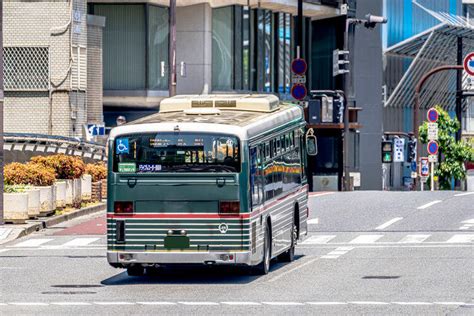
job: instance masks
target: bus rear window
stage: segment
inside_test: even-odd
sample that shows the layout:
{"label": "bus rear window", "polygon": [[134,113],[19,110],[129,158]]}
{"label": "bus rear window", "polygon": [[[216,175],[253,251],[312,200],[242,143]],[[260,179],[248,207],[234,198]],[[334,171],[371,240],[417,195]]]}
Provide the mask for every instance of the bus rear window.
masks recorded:
{"label": "bus rear window", "polygon": [[171,133],[156,133],[121,135],[115,139],[113,156],[114,162],[113,171],[121,173],[144,173],[175,172],[240,172],[240,163],[239,140],[234,136],[215,134],[181,133]]}

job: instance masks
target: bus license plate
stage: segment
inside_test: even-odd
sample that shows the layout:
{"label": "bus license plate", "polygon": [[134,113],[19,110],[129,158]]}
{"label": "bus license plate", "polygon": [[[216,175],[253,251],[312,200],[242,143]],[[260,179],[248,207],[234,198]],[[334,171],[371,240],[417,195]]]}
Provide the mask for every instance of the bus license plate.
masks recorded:
{"label": "bus license plate", "polygon": [[190,246],[190,242],[189,237],[185,236],[166,236],[164,239],[164,247],[167,249],[182,249],[189,248]]}

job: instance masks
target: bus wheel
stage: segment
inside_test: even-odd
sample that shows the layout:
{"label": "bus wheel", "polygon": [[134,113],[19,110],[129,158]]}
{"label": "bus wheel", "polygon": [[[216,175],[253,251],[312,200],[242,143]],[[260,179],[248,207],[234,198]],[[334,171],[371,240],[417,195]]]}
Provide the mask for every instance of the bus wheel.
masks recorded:
{"label": "bus wheel", "polygon": [[127,267],[127,272],[129,276],[136,276],[134,277],[143,276],[145,273],[145,268],[140,265],[134,265]]}
{"label": "bus wheel", "polygon": [[262,275],[267,275],[270,269],[271,253],[270,254],[271,247],[271,243],[270,230],[269,225],[266,225],[265,230],[264,240],[263,259],[261,263],[255,267],[255,274]]}
{"label": "bus wheel", "polygon": [[291,233],[291,244],[290,248],[279,256],[279,259],[284,262],[290,262],[294,261],[295,248],[297,237],[297,229],[296,225],[293,224],[292,226]]}

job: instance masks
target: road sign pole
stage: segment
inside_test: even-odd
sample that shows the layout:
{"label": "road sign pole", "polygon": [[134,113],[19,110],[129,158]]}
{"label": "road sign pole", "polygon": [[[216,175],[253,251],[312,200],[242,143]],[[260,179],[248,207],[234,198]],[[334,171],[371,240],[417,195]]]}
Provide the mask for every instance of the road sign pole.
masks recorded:
{"label": "road sign pole", "polygon": [[431,185],[430,190],[433,191],[434,191],[434,162],[432,162],[430,163],[431,167],[430,165],[431,169]]}

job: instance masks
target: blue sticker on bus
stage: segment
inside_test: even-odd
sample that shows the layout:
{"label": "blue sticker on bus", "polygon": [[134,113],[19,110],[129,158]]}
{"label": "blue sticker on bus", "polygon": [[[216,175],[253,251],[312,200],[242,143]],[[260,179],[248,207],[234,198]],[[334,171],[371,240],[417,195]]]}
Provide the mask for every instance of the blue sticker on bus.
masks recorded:
{"label": "blue sticker on bus", "polygon": [[129,142],[128,138],[118,138],[116,142],[116,153],[119,154],[128,154],[129,152]]}
{"label": "blue sticker on bus", "polygon": [[162,170],[161,165],[153,164],[139,164],[138,168],[138,172],[157,172]]}

